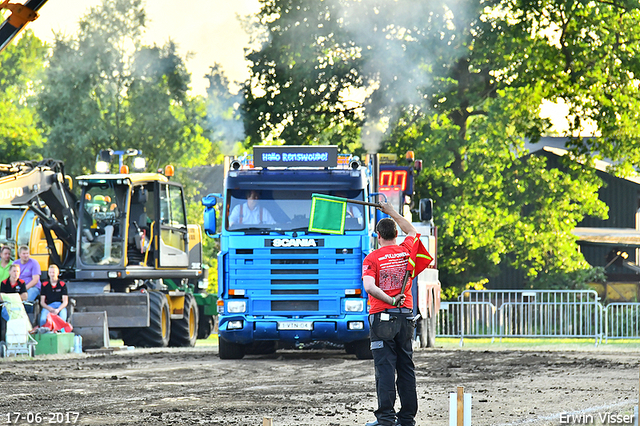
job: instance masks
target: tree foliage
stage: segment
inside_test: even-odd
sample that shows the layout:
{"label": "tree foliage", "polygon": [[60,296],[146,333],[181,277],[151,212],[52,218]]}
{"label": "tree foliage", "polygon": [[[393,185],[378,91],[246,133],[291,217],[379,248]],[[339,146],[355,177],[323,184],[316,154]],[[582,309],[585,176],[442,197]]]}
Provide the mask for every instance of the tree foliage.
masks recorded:
{"label": "tree foliage", "polygon": [[[559,273],[571,273],[589,268],[578,250],[570,230],[587,215],[606,217],[606,206],[596,199],[600,182],[588,165],[593,157],[604,156],[617,160],[619,172],[628,172],[640,153],[637,136],[640,6],[629,1],[519,0],[446,0],[438,3],[413,0],[378,0],[363,2],[352,0],[263,0],[259,20],[265,38],[261,48],[249,54],[252,76],[246,87],[245,122],[253,142],[272,139],[294,144],[341,140],[340,146],[360,144],[366,152],[391,151],[400,154],[411,148],[426,166],[417,179],[418,197],[434,197],[440,240],[439,263],[443,280],[451,286],[480,281],[496,272],[496,265],[510,261],[533,281]],[[524,149],[523,137],[535,142],[550,129],[550,121],[540,118],[540,107],[545,100],[566,102],[571,108],[570,137],[591,119],[603,137],[595,139],[572,138],[573,156],[560,167],[548,165],[547,156],[529,155]]]}
{"label": "tree foliage", "polygon": [[46,46],[30,31],[25,31],[21,38],[8,46],[0,55],[0,155],[3,163],[28,159],[35,159],[43,143],[43,137],[37,125],[37,114],[34,107],[33,94],[39,90],[46,57]]}
{"label": "tree foliage", "polygon": [[209,164],[221,164],[223,155],[232,155],[245,140],[244,129],[240,114],[240,106],[243,100],[242,93],[233,94],[230,90],[230,83],[218,63],[210,68],[210,72],[205,76],[209,83],[206,100],[207,104],[207,118],[205,129],[209,139],[215,143],[209,155]]}
{"label": "tree foliage", "polygon": [[45,81],[44,89],[39,98],[39,110],[42,120],[49,130],[49,139],[44,149],[45,155],[57,158],[75,160],[68,163],[67,170],[74,175],[91,171],[97,154],[102,149],[126,150],[130,148],[141,149],[152,167],[160,167],[170,162],[175,165],[188,166],[201,164],[205,159],[211,145],[204,136],[202,127],[206,110],[204,101],[200,98],[192,98],[187,94],[190,78],[182,58],[177,54],[175,45],[170,41],[162,47],[142,45],[141,37],[145,27],[146,18],[141,0],[104,0],[99,6],[93,8],[80,20],[80,30],[76,37],[68,38],[57,36]]}

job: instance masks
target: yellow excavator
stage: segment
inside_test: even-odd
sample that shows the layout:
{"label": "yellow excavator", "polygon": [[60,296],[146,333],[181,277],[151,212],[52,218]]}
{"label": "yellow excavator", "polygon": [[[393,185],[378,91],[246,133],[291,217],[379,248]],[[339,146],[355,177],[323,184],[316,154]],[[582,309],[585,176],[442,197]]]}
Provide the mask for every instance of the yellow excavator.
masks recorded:
{"label": "yellow excavator", "polygon": [[171,181],[172,167],[168,166],[163,173],[128,172],[124,167],[117,173],[98,173],[75,178],[81,194],[78,199],[72,192],[61,161],[46,160],[38,162],[18,162],[0,166],[0,218],[6,241],[17,245],[31,231],[28,240],[37,242],[30,248],[35,259],[39,258],[44,271],[50,262],[59,266],[68,285],[70,297],[75,301],[75,313],[105,313],[109,331],[121,337],[126,345],[153,347],[195,345],[200,324],[211,324],[215,309],[215,296],[206,294],[207,279],[202,264],[202,248],[200,226],[187,224],[183,188],[179,183]]}

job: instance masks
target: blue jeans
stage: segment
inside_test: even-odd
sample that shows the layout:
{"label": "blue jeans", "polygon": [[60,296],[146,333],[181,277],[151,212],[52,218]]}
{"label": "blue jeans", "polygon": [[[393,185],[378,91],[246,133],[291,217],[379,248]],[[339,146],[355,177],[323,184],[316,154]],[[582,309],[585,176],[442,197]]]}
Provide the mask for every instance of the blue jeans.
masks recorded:
{"label": "blue jeans", "polygon": [[[47,319],[47,317],[50,312],[49,310],[43,308],[41,312],[39,325],[42,326],[44,325]],[[65,306],[58,314],[59,317],[65,321],[67,320],[67,309]],[[59,307],[62,303],[63,302],[53,302],[47,305],[55,309]]]}
{"label": "blue jeans", "polygon": [[[35,302],[38,298],[40,294],[40,289],[36,286],[27,289],[27,301],[30,302],[35,303]],[[31,313],[34,311],[33,306],[34,305],[25,305],[25,310],[27,313]]]}

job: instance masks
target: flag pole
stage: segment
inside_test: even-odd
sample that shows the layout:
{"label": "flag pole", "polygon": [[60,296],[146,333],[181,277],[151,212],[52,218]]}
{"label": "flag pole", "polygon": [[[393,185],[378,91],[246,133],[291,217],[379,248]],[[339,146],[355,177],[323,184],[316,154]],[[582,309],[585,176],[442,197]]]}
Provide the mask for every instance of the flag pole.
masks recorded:
{"label": "flag pole", "polygon": [[403,280],[403,282],[401,290],[400,295],[404,294],[405,290],[411,274],[411,272],[407,270],[404,275]]}
{"label": "flag pole", "polygon": [[379,203],[375,203],[357,200],[345,199],[346,202],[349,203],[357,204],[362,205],[375,207],[380,208],[381,206],[381,204]]}

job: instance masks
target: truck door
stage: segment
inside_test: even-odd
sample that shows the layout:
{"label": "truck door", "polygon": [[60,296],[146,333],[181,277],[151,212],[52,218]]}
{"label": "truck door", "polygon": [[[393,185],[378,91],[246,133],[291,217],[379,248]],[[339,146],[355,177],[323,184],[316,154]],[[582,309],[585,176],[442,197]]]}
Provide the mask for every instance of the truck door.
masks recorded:
{"label": "truck door", "polygon": [[159,260],[159,267],[170,268],[188,268],[188,233],[186,219],[186,213],[182,187],[178,184],[172,183],[158,183],[159,187],[159,204],[158,208],[160,225],[158,238]]}

